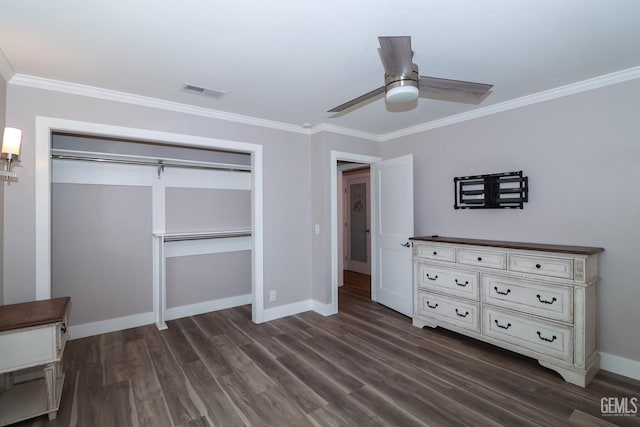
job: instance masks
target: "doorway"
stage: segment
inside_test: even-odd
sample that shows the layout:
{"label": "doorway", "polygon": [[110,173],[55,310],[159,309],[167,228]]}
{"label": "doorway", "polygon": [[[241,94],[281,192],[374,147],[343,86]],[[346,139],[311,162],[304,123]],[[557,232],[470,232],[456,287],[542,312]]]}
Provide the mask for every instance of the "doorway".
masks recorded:
{"label": "doorway", "polygon": [[370,166],[359,163],[343,162],[340,166],[342,173],[342,189],[341,193],[342,201],[342,219],[340,223],[343,228],[342,239],[343,256],[342,279],[342,293],[370,300],[371,296],[371,206],[370,187]]}
{"label": "doorway", "polygon": [[338,313],[338,279],[342,266],[343,258],[338,254],[342,252],[342,226],[339,227],[338,219],[341,188],[338,167],[338,160],[371,165],[371,225],[371,245],[372,249],[371,264],[371,299],[410,317],[413,309],[412,254],[409,238],[413,235],[413,155],[406,155],[382,161],[380,158],[341,152],[331,151],[330,162],[331,176],[331,255],[332,277],[332,302],[328,312]]}

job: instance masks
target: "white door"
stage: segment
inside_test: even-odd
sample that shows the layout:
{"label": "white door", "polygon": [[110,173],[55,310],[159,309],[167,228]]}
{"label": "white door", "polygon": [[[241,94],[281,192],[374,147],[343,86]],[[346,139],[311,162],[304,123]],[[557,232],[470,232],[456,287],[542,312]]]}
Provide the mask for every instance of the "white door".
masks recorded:
{"label": "white door", "polygon": [[373,164],[372,208],[374,217],[374,239],[373,268],[375,272],[372,295],[374,300],[407,316],[413,316],[412,250],[409,237],[413,236],[414,219],[413,214],[413,155],[407,155]]}
{"label": "white door", "polygon": [[367,275],[371,275],[371,263],[370,212],[370,170],[353,174],[344,174],[344,222],[345,228],[344,239],[345,269]]}

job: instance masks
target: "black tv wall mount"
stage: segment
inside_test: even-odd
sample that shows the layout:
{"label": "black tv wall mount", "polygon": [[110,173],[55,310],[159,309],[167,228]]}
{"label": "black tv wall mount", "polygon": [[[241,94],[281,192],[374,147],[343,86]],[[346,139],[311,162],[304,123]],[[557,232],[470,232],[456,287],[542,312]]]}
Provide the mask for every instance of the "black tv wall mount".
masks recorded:
{"label": "black tv wall mount", "polygon": [[487,209],[516,208],[523,209],[523,204],[528,201],[528,177],[523,177],[523,171],[511,172],[481,175],[458,177],[454,178],[455,201],[454,206],[455,209]]}

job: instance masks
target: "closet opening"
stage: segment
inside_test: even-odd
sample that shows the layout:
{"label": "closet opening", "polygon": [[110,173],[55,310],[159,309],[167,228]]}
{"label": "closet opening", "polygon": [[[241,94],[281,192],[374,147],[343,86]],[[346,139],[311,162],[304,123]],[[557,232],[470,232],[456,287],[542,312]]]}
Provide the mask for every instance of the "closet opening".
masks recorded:
{"label": "closet opening", "polygon": [[[253,321],[262,322],[262,304],[255,308],[256,294],[262,294],[261,204],[254,203],[261,196],[261,149],[243,151],[234,147],[255,149],[255,145],[221,141],[221,147],[215,147],[217,140],[189,137],[183,142],[160,141],[50,129],[48,153],[50,173],[50,296],[70,295],[74,304],[70,331],[74,338],[154,323],[160,328],[166,327],[163,321],[240,305],[252,304]],[[188,139],[197,140],[196,144],[190,145]]]}

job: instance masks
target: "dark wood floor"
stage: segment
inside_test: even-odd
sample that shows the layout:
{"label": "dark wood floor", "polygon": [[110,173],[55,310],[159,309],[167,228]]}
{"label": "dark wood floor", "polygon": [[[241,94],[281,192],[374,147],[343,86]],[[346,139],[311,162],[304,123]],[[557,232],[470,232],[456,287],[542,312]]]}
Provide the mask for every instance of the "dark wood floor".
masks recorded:
{"label": "dark wood floor", "polygon": [[350,296],[359,297],[367,300],[371,300],[371,276],[347,270],[344,270],[343,275],[343,280],[344,286]]}
{"label": "dark wood floor", "polygon": [[411,326],[410,319],[362,297],[361,290],[346,286],[340,288],[339,315],[326,317],[310,312],[258,325],[251,323],[249,305],[169,322],[169,329],[161,332],[150,326],[71,341],[65,352],[66,379],[58,419],[50,422],[44,417],[19,424],[23,426],[242,426],[370,426],[381,425],[406,426],[493,426],[640,425],[639,417],[601,417],[600,398],[640,396],[640,382],[601,371],[586,390],[567,384],[554,372],[540,366],[532,360],[441,329],[419,329]]}

